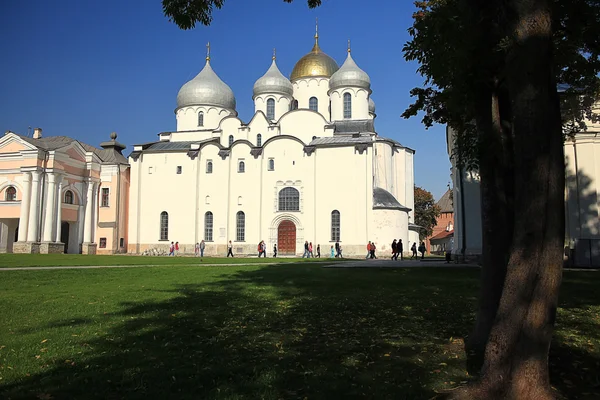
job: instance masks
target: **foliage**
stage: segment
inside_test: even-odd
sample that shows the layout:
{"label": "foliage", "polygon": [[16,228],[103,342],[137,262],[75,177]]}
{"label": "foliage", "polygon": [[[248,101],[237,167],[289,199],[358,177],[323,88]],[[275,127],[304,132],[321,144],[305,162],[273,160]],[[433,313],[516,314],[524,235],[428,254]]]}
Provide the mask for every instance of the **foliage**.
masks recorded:
{"label": "foliage", "polygon": [[[508,40],[495,27],[501,23],[503,16],[493,8],[494,1],[484,6],[487,15],[478,15],[470,6],[470,0],[425,0],[415,2],[417,9],[413,16],[413,25],[409,30],[411,38],[404,47],[405,60],[419,62],[418,72],[425,77],[424,87],[412,89],[411,94],[416,99],[403,114],[406,119],[424,112],[422,122],[428,128],[434,123],[446,124],[457,132],[453,153],[459,165],[471,169],[476,169],[479,161],[477,147],[478,137],[474,122],[481,103],[480,93],[482,88],[492,89],[503,85],[502,67]],[[566,89],[562,95],[562,113],[566,136],[586,129],[586,121],[598,122],[598,116],[592,113],[594,102],[600,92],[600,46],[598,40],[600,33],[600,2],[589,0],[577,0],[571,1],[553,0],[555,57],[556,77],[560,87]],[[487,36],[473,33],[485,21],[492,21],[491,33]],[[473,54],[479,55],[474,63]]]}
{"label": "foliage", "polygon": [[429,192],[419,187],[415,186],[414,190],[415,224],[423,228],[419,232],[420,241],[432,235],[433,229],[437,223],[437,219],[441,213],[439,206],[435,202],[433,195]]}
{"label": "foliage", "polygon": [[[170,21],[175,23],[178,27],[185,30],[194,28],[197,23],[207,26],[212,22],[212,14],[214,9],[220,9],[223,7],[225,0],[162,0],[163,11]],[[309,8],[314,8],[320,6],[322,0],[307,0]],[[291,4],[294,0],[282,0]]]}

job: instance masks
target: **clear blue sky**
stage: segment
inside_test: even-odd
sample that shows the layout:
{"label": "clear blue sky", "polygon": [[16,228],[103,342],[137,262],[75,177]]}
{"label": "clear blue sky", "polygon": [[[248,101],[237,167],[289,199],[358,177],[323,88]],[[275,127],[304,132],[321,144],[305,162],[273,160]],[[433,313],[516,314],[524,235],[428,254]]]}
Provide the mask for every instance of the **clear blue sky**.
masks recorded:
{"label": "clear blue sky", "polygon": [[377,108],[376,129],[381,136],[390,137],[415,150],[415,181],[439,199],[448,186],[450,166],[446,152],[445,129],[442,125],[425,131],[418,117],[408,120],[399,117],[410,102],[409,90],[424,81],[416,72],[417,64],[404,62],[402,51],[414,6],[411,1],[363,0],[325,0],[321,7],[310,11],[303,0],[288,4],[280,0],[226,0],[224,8],[215,12],[212,26],[183,31],[163,17],[161,0],[56,0],[4,1],[0,18],[0,130],[26,134],[28,127],[41,127],[46,135],[67,135],[96,146],[115,130],[130,152],[132,144],[156,140],[158,132],[176,129],[174,111],[178,89],[203,68],[207,40],[211,42],[213,69],[235,92],[238,112],[242,120],[248,121],[253,113],[252,85],[269,68],[273,47],[277,48],[278,64],[282,72],[288,76],[297,60],[312,49],[315,17],[319,18],[320,47],[341,65],[345,59],[347,40],[351,39],[354,60],[371,76],[373,95]]}

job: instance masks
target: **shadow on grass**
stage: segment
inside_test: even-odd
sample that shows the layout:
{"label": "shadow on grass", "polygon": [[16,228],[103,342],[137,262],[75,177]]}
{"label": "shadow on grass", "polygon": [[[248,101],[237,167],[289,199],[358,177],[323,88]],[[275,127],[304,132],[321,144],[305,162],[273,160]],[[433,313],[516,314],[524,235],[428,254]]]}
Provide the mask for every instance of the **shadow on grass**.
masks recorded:
{"label": "shadow on grass", "polygon": [[[226,399],[369,398],[421,399],[433,397],[435,383],[462,369],[462,360],[454,353],[461,349],[448,341],[450,337],[460,337],[470,325],[474,298],[465,296],[465,292],[474,291],[475,280],[472,272],[442,271],[438,274],[416,269],[385,271],[330,270],[308,265],[276,265],[250,271],[242,271],[217,282],[207,284],[179,283],[171,298],[165,301],[123,304],[118,316],[123,322],[112,327],[105,335],[81,344],[82,355],[76,357],[77,363],[56,362],[41,372],[4,387],[4,397],[19,398],[35,397],[41,393],[58,398],[114,399],[127,398],[221,398]],[[55,321],[49,326],[60,326],[67,321]],[[451,296],[453,310],[447,307]]]}
{"label": "shadow on grass", "polygon": [[[171,298],[162,301],[121,303],[121,311],[112,316],[120,321],[103,335],[79,344],[81,354],[73,356],[76,362],[57,361],[41,372],[0,388],[0,397],[18,399],[49,395],[56,399],[133,399],[138,398],[219,399],[330,399],[335,398],[428,399],[436,395],[434,390],[456,386],[465,376],[461,339],[472,327],[478,282],[476,271],[452,269],[344,270],[326,269],[313,265],[287,265],[270,266],[224,275],[218,282],[205,283],[175,282]],[[553,379],[569,398],[584,398],[586,392],[596,393],[594,388],[576,387],[574,375],[582,375],[575,365],[594,366],[598,359],[583,348],[575,355],[576,348],[561,337],[553,350]],[[54,321],[40,330],[69,324],[73,321],[86,322],[84,317],[73,316],[69,321]],[[582,290],[567,279],[565,285],[567,294]],[[597,325],[592,323],[585,330],[598,337]],[[579,306],[578,301],[572,300],[566,307]],[[572,321],[565,321],[564,329],[570,329]],[[586,296],[592,285],[581,292]]]}

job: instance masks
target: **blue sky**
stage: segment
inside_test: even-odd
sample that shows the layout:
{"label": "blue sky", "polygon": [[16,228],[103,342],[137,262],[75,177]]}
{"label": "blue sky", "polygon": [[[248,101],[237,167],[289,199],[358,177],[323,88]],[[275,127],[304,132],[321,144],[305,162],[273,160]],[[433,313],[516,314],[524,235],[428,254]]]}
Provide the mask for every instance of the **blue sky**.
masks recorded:
{"label": "blue sky", "polygon": [[199,26],[189,31],[181,30],[163,16],[161,0],[112,0],[92,1],[70,0],[4,1],[0,18],[0,130],[27,134],[28,127],[42,127],[45,135],[67,135],[96,146],[115,130],[130,152],[132,144],[155,140],[158,132],[176,129],[174,111],[178,89],[203,68],[207,41],[211,42],[212,67],[235,92],[240,119],[248,122],[253,112],[252,85],[269,68],[273,47],[277,48],[278,64],[284,75],[290,76],[294,63],[312,48],[315,20],[318,16],[321,48],[341,65],[345,59],[347,40],[351,38],[353,56],[358,65],[370,75],[377,109],[376,129],[380,135],[390,137],[415,150],[415,182],[440,198],[447,188],[450,164],[446,152],[445,127],[438,125],[426,131],[418,118],[406,120],[399,116],[411,102],[409,90],[424,81],[416,72],[417,64],[404,61],[401,49],[409,37],[407,33],[414,7],[412,1],[362,0],[324,0],[322,7],[310,11],[303,0],[288,4],[280,0],[226,0],[224,7],[214,13],[214,21],[210,27]]}

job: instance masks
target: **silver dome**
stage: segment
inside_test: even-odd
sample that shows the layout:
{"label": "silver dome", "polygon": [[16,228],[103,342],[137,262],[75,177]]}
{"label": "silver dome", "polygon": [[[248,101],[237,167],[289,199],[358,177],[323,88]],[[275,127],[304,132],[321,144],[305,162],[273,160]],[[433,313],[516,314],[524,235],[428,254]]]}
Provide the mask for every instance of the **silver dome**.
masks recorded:
{"label": "silver dome", "polygon": [[198,75],[181,87],[177,96],[177,108],[195,105],[210,105],[220,107],[234,111],[236,107],[236,102],[234,94],[231,88],[220,79],[211,67],[210,60],[207,60],[206,65]]}
{"label": "silver dome", "polygon": [[372,97],[369,97],[368,108],[369,106],[369,112],[373,114],[375,113],[376,107],[374,100],[373,101]]}
{"label": "silver dome", "polygon": [[330,90],[333,90],[344,87],[357,87],[370,90],[370,79],[367,73],[358,67],[352,58],[351,53],[348,51],[348,57],[340,69],[331,76],[329,84]]}
{"label": "silver dome", "polygon": [[263,94],[278,94],[292,96],[293,94],[293,87],[290,81],[281,73],[276,64],[275,58],[265,74],[254,83],[253,92],[254,97]]}

